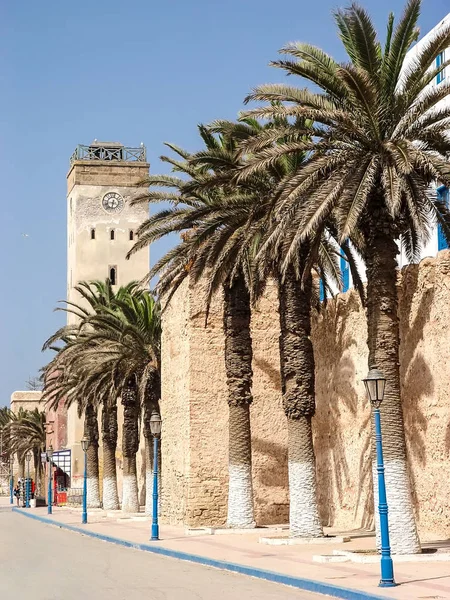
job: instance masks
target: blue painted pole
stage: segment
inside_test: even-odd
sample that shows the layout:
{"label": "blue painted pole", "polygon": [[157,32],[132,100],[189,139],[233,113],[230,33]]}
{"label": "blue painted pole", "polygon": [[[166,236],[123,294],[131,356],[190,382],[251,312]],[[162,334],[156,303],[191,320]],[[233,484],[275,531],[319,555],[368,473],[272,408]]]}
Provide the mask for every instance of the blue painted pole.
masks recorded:
{"label": "blue painted pole", "polygon": [[154,447],[153,458],[154,462],[153,477],[153,513],[152,518],[151,539],[152,541],[159,540],[158,508],[158,460],[159,440],[157,436],[154,436]]}
{"label": "blue painted pole", "polygon": [[52,462],[53,461],[49,460],[48,477],[48,514],[52,514]]}
{"label": "blue painted pole", "polygon": [[87,453],[88,452],[84,451],[84,467],[83,490],[83,497],[82,518],[82,524],[87,524]]}
{"label": "blue painted pole", "polygon": [[13,470],[11,468],[10,479],[10,504],[13,504],[14,500],[13,500],[14,482]]}
{"label": "blue painted pole", "polygon": [[376,444],[378,483],[379,508],[381,541],[381,578],[379,583],[379,587],[393,587],[397,585],[394,578],[393,562],[391,556],[388,519],[388,510],[385,481],[385,473],[383,457],[380,408],[374,408]]}

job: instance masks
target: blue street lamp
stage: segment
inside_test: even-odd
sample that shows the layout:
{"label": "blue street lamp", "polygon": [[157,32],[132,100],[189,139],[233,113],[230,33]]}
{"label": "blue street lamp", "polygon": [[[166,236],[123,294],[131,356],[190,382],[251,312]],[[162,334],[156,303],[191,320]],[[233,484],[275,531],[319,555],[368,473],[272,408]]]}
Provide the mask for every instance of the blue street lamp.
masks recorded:
{"label": "blue street lamp", "polygon": [[53,466],[52,468],[53,448],[51,444],[47,450],[48,468],[48,514],[52,514],[52,472]]}
{"label": "blue street lamp", "polygon": [[381,538],[381,578],[379,583],[379,587],[393,587],[397,585],[394,578],[393,562],[391,556],[388,519],[388,509],[386,493],[382,443],[381,423],[380,412],[380,406],[383,400],[386,380],[383,374],[376,366],[372,366],[369,371],[368,375],[363,379],[369,399],[373,407],[375,426],[377,463],[380,528]]}
{"label": "blue street lamp", "polygon": [[162,423],[160,414],[156,411],[153,411],[150,419],[150,430],[154,438],[153,467],[153,509],[151,533],[151,541],[159,540],[158,508],[158,460],[159,442]]}
{"label": "blue street lamp", "polygon": [[83,494],[82,515],[82,524],[87,524],[87,452],[89,445],[89,440],[85,435],[81,441],[82,449],[84,453],[84,466],[83,489]]}
{"label": "blue street lamp", "polygon": [[32,457],[32,453],[33,452],[29,451],[26,453],[27,469],[27,479],[25,483],[25,506],[26,508],[30,508],[30,494],[31,490],[30,471],[30,462]]}
{"label": "blue street lamp", "polygon": [[10,458],[10,504],[13,504],[14,480],[13,468],[14,464],[14,455],[11,455]]}

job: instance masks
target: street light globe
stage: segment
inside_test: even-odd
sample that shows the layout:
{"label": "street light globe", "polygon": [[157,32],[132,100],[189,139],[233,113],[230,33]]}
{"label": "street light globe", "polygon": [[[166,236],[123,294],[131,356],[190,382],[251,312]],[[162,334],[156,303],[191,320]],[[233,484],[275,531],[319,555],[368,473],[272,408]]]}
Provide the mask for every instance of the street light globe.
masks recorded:
{"label": "street light globe", "polygon": [[375,408],[379,408],[383,400],[384,396],[385,389],[386,379],[382,372],[375,366],[372,366],[369,371],[367,375],[363,380],[366,390],[369,399],[371,403]]}
{"label": "street light globe", "polygon": [[155,410],[153,410],[151,415],[150,422],[150,430],[152,434],[154,437],[158,437],[161,433],[162,422],[160,414]]}
{"label": "street light globe", "polygon": [[31,461],[32,456],[32,452],[30,451],[29,450],[26,454],[26,459],[28,463]]}
{"label": "street light globe", "polygon": [[50,462],[51,462],[53,455],[53,448],[51,444],[50,445],[47,451],[47,455]]}
{"label": "street light globe", "polygon": [[81,439],[81,444],[83,452],[87,452],[87,450],[89,446],[89,439],[87,436],[83,436],[82,441]]}

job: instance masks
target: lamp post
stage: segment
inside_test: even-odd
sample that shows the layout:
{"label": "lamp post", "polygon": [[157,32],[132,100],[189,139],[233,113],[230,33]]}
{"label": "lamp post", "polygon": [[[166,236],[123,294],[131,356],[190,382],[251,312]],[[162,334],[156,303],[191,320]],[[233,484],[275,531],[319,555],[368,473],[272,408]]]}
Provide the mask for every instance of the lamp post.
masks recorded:
{"label": "lamp post", "polygon": [[83,492],[82,513],[82,524],[87,524],[87,452],[89,445],[89,440],[85,435],[81,441],[82,449],[84,453],[84,467],[83,488]]}
{"label": "lamp post", "polygon": [[47,451],[48,467],[48,514],[52,514],[52,467],[53,449],[52,445],[50,445]]}
{"label": "lamp post", "polygon": [[13,472],[14,462],[14,456],[13,453],[10,457],[9,461],[10,469],[10,504],[13,504],[14,500],[13,501],[14,481],[14,476]]}
{"label": "lamp post", "polygon": [[27,469],[27,479],[25,483],[25,499],[26,501],[25,506],[26,508],[30,508],[30,493],[31,489],[30,474],[30,462],[32,457],[32,453],[33,452],[29,451],[26,453]]}
{"label": "lamp post", "polygon": [[158,508],[158,462],[159,440],[161,432],[162,421],[159,413],[154,410],[151,415],[150,422],[150,430],[154,440],[153,465],[153,509],[151,533],[151,541],[159,540]]}
{"label": "lamp post", "polygon": [[394,578],[393,562],[391,556],[388,519],[388,508],[386,494],[382,441],[380,410],[380,406],[384,397],[386,379],[383,374],[376,366],[372,366],[369,371],[368,375],[363,379],[367,394],[373,408],[374,415],[376,442],[377,468],[378,478],[378,493],[381,541],[381,578],[379,583],[379,587],[393,587],[397,585]]}

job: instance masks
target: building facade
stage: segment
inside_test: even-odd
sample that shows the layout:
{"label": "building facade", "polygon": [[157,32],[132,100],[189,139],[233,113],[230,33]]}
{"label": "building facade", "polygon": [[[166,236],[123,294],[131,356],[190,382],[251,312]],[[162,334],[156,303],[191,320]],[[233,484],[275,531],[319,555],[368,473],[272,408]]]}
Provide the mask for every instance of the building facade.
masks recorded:
{"label": "building facade", "polygon": [[[116,142],[100,142],[96,140],[88,146],[78,145],[70,160],[70,167],[67,177],[67,233],[68,237],[67,256],[67,301],[80,304],[81,297],[75,288],[80,281],[104,280],[108,278],[116,288],[135,280],[140,281],[149,272],[149,252],[143,250],[127,260],[126,255],[136,241],[136,232],[140,224],[148,218],[148,207],[147,203],[131,206],[131,200],[143,192],[136,185],[148,177],[149,165],[146,160],[146,148],[142,145],[136,148],[126,147]],[[67,448],[71,450],[71,476],[74,481],[82,475],[83,454],[80,443],[83,436],[83,421],[77,417],[77,406],[72,406],[67,413]],[[68,323],[75,321],[76,316],[68,314]]]}

